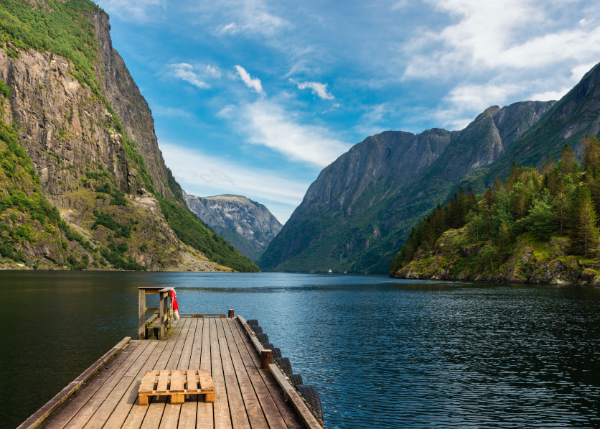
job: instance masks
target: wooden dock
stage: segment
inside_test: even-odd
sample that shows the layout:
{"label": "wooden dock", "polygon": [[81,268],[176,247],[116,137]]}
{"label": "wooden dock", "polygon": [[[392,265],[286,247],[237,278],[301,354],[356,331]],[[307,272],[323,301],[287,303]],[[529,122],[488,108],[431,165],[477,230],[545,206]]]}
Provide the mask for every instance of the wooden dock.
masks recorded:
{"label": "wooden dock", "polygon": [[[126,338],[21,425],[19,429],[45,428],[50,429],[176,429],[247,429],[273,429],[298,428],[323,429],[323,424],[315,416],[276,364],[264,360],[270,357],[270,352],[262,350],[263,358],[261,363],[261,346],[244,319],[238,318],[210,317],[186,317],[176,322],[170,320],[171,326],[164,334],[164,340],[133,340]],[[171,404],[165,397],[151,398],[149,405],[138,405],[138,388],[147,370],[176,370],[210,370],[216,392],[215,403],[205,402],[202,395],[192,395],[182,404]],[[161,306],[160,317],[164,314]]]}

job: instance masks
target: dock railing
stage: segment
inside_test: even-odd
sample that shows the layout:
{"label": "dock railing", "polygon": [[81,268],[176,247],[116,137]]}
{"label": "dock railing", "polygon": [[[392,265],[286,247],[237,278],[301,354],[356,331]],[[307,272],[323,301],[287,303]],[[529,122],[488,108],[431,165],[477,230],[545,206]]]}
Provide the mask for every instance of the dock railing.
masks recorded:
{"label": "dock railing", "polygon": [[[159,340],[163,340],[167,332],[171,327],[171,321],[173,317],[172,304],[169,292],[174,288],[168,287],[143,287],[138,287],[138,331],[137,335],[138,339],[145,339],[150,335],[154,336],[154,331],[158,331],[157,334]],[[150,308],[146,307],[146,295],[152,295],[159,294],[159,308]],[[153,314],[146,320],[146,315],[149,311]]]}

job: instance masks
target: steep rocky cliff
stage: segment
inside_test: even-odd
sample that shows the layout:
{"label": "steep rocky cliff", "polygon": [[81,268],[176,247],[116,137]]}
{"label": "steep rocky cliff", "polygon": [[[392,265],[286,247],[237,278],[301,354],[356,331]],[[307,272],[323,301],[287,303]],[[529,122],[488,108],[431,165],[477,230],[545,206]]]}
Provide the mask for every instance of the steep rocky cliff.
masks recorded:
{"label": "steep rocky cliff", "polygon": [[240,252],[254,261],[260,257],[269,244],[282,228],[280,223],[264,205],[250,200],[244,196],[230,195],[222,195],[210,197],[201,197],[184,194],[184,198],[190,210],[222,237],[226,239]]}
{"label": "steep rocky cliff", "polygon": [[428,130],[418,135],[401,132],[387,132],[366,139],[323,170],[317,179],[310,187],[303,201],[257,263],[264,270],[301,271],[325,272],[330,269],[340,272],[387,272],[386,266],[401,245],[411,227],[439,202],[444,200],[458,179],[489,164],[506,152],[515,142],[551,108],[554,102],[522,102],[501,108],[495,106],[486,110],[462,131],[451,132],[439,129]]}
{"label": "steep rocky cliff", "polygon": [[589,71],[575,87],[556,103],[544,118],[535,124],[523,137],[519,139],[500,157],[492,164],[481,170],[467,176],[457,184],[464,187],[470,186],[477,192],[481,192],[495,181],[496,177],[505,177],[513,164],[540,166],[550,154],[556,161],[564,144],[570,145],[578,158],[581,153],[581,143],[584,135],[597,135],[600,131],[600,63]]}
{"label": "steep rocky cliff", "polygon": [[[36,0],[26,4],[10,0],[0,1],[0,122],[6,133],[0,137],[13,154],[4,153],[0,178],[8,186],[0,188],[1,217],[12,225],[3,238],[5,266],[13,266],[10,249],[28,266],[52,267],[213,270],[224,264],[238,270],[257,270],[256,266],[208,228],[185,207],[180,188],[165,165],[157,143],[150,110],[110,41],[108,18],[96,5],[86,0],[74,0],[66,2]],[[38,186],[43,198],[59,209],[61,220],[36,219],[38,212],[26,204],[11,204],[20,195],[31,202],[38,189],[14,180],[14,158],[19,146],[25,147],[31,163],[30,180]],[[43,229],[48,222],[60,227],[44,240],[19,236],[17,228]],[[28,161],[17,154],[17,161],[23,160],[25,168]]]}

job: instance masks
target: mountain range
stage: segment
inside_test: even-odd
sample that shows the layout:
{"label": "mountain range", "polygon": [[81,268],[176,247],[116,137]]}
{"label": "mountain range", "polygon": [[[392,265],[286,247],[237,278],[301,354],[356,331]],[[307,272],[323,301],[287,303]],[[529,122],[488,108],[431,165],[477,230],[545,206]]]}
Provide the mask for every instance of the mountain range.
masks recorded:
{"label": "mountain range", "polygon": [[222,237],[230,243],[245,256],[255,261],[261,256],[269,244],[282,228],[281,224],[265,206],[244,196],[233,195],[229,194],[209,197],[201,197],[184,194],[184,198],[190,210]]}
{"label": "mountain range", "polygon": [[388,273],[387,267],[406,239],[412,227],[438,204],[447,201],[461,186],[480,193],[498,177],[506,177],[513,163],[540,166],[548,152],[557,158],[563,145],[570,144],[578,154],[581,140],[586,133],[596,135],[600,128],[600,70],[596,65],[562,100],[541,102],[532,101],[518,102],[502,108],[495,106],[488,108],[462,131],[431,129],[418,134],[396,131],[390,131],[369,137],[352,148],[323,170],[309,188],[302,202],[257,262],[264,271],[328,272]]}

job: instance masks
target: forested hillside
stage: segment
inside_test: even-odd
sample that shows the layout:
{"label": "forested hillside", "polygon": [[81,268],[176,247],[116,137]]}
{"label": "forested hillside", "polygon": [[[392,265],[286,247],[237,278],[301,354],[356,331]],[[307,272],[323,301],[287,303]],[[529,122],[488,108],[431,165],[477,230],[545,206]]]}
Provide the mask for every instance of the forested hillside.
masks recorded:
{"label": "forested hillside", "polygon": [[554,165],[551,155],[540,168],[513,166],[504,184],[500,179],[477,198],[471,191],[457,195],[444,207],[439,206],[414,228],[405,244],[390,266],[391,274],[399,278],[432,278],[544,283],[600,283],[599,243],[600,183],[600,143],[596,137],[585,136],[583,145],[581,166],[577,163],[573,152],[568,145],[564,145],[559,162]]}

